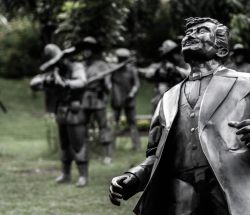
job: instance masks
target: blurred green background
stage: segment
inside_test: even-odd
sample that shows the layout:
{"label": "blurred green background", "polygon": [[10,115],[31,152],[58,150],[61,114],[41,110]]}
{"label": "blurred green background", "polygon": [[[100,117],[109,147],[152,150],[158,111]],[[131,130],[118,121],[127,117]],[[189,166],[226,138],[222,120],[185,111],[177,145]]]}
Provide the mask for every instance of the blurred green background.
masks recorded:
{"label": "blurred green background", "polygon": [[[44,45],[48,43],[55,43],[64,48],[74,45],[81,41],[83,37],[90,35],[96,37],[100,42],[104,54],[112,53],[117,47],[126,47],[135,51],[137,58],[137,66],[144,66],[159,60],[158,46],[166,39],[172,39],[179,43],[178,37],[183,35],[184,19],[190,16],[210,16],[217,19],[231,28],[231,44],[241,43],[249,50],[250,38],[250,0],[104,0],[0,0],[0,98],[8,109],[8,114],[0,113],[0,215],[130,215],[140,193],[119,207],[112,206],[108,199],[108,189],[111,178],[121,173],[141,161],[144,157],[147,140],[146,136],[143,136],[143,149],[137,153],[130,150],[131,144],[129,137],[120,137],[114,155],[113,164],[109,166],[104,166],[101,161],[98,146],[92,145],[90,168],[90,185],[83,189],[79,189],[74,186],[74,181],[78,177],[75,168],[73,174],[73,183],[60,187],[53,182],[60,170],[57,148],[53,145],[49,145],[46,137],[49,128],[53,131],[56,141],[56,125],[45,117],[44,112],[43,93],[33,94],[29,88],[29,78],[38,73],[38,67],[44,60],[42,54]],[[152,84],[142,81],[140,90],[137,100],[137,108],[138,114],[151,114]]]}
{"label": "blurred green background", "polygon": [[137,54],[137,64],[140,66],[147,64],[158,59],[158,48],[165,39],[172,39],[179,43],[179,36],[184,35],[184,19],[193,16],[209,16],[217,19],[231,28],[231,44],[241,43],[247,48],[249,48],[250,40],[250,0],[244,0],[160,0],[49,0],[0,0],[0,76],[12,78],[19,78],[35,75],[38,71],[37,69],[43,60],[42,57],[43,47],[48,43],[55,43],[64,48],[77,44],[86,36],[90,35],[96,37],[102,47],[103,52],[107,54],[111,52],[118,47],[126,47],[134,50]]}

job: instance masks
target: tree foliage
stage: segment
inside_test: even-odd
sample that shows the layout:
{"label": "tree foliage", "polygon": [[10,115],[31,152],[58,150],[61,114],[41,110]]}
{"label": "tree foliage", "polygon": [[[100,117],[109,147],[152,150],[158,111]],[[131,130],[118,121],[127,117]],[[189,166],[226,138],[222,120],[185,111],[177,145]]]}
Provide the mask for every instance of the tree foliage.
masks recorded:
{"label": "tree foliage", "polygon": [[11,21],[8,25],[8,27],[0,26],[0,61],[0,76],[4,77],[13,78],[19,78],[33,75],[37,73],[37,69],[40,63],[41,49],[41,43],[39,37],[39,32],[36,26],[35,26],[26,18],[20,18]]}
{"label": "tree foliage", "polygon": [[75,0],[0,0],[0,14],[4,15],[9,21],[18,19],[24,17],[39,30],[40,39],[42,47],[47,43],[53,42],[59,45],[63,48],[73,45],[79,42],[86,36],[95,36],[100,42],[104,51],[109,51],[116,47],[120,46],[127,47],[136,51],[138,55],[150,59],[156,59],[158,52],[158,48],[165,39],[171,39],[175,40],[178,36],[183,34],[184,19],[191,16],[209,16],[217,19],[231,28],[233,43],[240,42],[249,48],[250,40],[250,4],[250,0],[174,0]]}

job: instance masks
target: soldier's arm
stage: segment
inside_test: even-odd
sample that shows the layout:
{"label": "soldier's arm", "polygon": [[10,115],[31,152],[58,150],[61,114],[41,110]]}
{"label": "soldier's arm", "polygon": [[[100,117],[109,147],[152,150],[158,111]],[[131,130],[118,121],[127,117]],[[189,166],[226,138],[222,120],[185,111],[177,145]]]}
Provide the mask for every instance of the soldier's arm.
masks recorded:
{"label": "soldier's arm", "polygon": [[79,89],[83,88],[86,84],[87,83],[87,79],[84,67],[83,66],[81,63],[74,63],[70,66],[72,66],[72,78],[68,79],[65,80],[65,85],[71,89]]}
{"label": "soldier's arm", "polygon": [[[104,77],[104,85],[105,89],[103,90],[107,90],[105,91],[110,92],[111,88],[112,88],[111,75],[106,75],[108,76]],[[107,71],[107,70],[112,68],[112,66],[104,62],[103,63],[101,66],[102,66],[102,71]]]}
{"label": "soldier's arm", "polygon": [[137,71],[135,68],[132,68],[133,79],[133,83],[134,83],[132,88],[131,89],[130,94],[129,92],[129,97],[132,98],[135,96],[138,91],[139,87],[140,87],[140,83]]}
{"label": "soldier's arm", "polygon": [[40,90],[44,90],[45,87],[46,77],[49,75],[45,73],[46,74],[39,74],[35,76],[35,77],[31,79],[30,84],[31,89],[36,91]]}
{"label": "soldier's arm", "polygon": [[157,79],[156,75],[158,68],[159,70],[160,64],[156,63],[154,63],[149,66],[150,67],[144,68],[138,68],[138,75],[142,78],[147,79],[149,81],[156,81],[156,77]]}

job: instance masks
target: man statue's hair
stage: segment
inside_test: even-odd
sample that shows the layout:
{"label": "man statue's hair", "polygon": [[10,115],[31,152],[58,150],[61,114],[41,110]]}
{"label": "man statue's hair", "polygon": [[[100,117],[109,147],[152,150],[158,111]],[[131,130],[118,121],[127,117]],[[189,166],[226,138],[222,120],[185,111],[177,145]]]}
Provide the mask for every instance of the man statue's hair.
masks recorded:
{"label": "man statue's hair", "polygon": [[[218,48],[222,48],[227,50],[229,55],[229,31],[228,27],[224,25],[217,20],[209,17],[190,17],[185,20],[186,22],[185,28],[186,30],[195,25],[200,24],[205,22],[209,22],[213,23],[217,26],[215,34],[216,34],[216,39],[215,44]],[[226,55],[222,60],[227,57]]]}

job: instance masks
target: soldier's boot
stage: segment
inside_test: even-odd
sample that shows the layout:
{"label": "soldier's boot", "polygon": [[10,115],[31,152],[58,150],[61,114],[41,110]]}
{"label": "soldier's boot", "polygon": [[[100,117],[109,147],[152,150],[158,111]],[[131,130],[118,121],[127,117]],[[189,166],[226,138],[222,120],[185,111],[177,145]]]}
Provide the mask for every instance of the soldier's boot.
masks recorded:
{"label": "soldier's boot", "polygon": [[132,150],[135,151],[139,151],[141,148],[141,143],[139,134],[138,130],[136,126],[131,126],[130,129],[130,133],[132,141]]}
{"label": "soldier's boot", "polygon": [[113,147],[111,142],[110,144],[106,145],[103,146],[103,156],[104,154],[103,163],[106,165],[110,165],[112,162],[112,155]]}
{"label": "soldier's boot", "polygon": [[77,162],[77,167],[79,172],[79,176],[78,180],[76,184],[77,187],[83,187],[87,185],[88,183],[88,162]]}
{"label": "soldier's boot", "polygon": [[70,182],[71,178],[71,173],[70,175],[71,169],[71,163],[62,163],[62,170],[61,175],[56,178],[56,183],[65,183]]}

